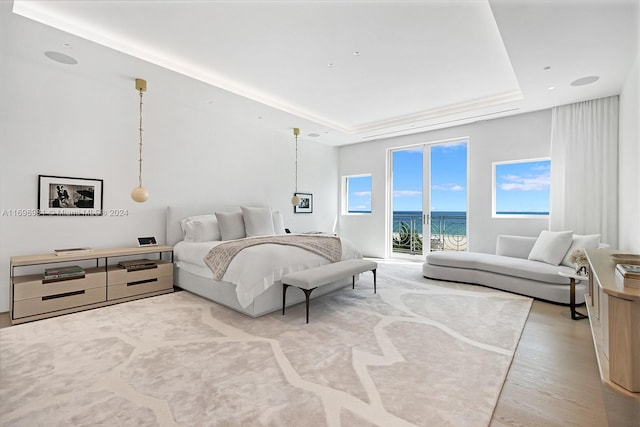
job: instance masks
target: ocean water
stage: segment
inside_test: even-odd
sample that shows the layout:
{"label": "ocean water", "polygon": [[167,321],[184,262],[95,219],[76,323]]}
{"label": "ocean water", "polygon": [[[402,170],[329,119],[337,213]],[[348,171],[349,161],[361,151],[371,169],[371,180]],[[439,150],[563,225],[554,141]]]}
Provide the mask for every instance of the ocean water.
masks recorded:
{"label": "ocean water", "polygon": [[[462,211],[432,211],[430,215],[430,226],[431,234],[444,234],[466,236],[466,212]],[[422,217],[423,211],[393,211],[393,232],[399,232],[401,222],[408,224],[417,232],[422,234],[423,230]]]}

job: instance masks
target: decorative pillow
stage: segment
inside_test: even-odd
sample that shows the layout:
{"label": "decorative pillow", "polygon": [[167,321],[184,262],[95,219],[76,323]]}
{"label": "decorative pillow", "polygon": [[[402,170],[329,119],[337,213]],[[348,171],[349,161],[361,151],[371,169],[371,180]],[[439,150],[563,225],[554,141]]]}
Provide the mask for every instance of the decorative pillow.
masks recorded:
{"label": "decorative pillow", "polygon": [[570,257],[571,253],[577,249],[587,249],[598,248],[600,243],[601,238],[601,234],[587,235],[578,235],[574,234],[571,245],[560,264],[572,267],[574,266],[570,261]]}
{"label": "decorative pillow", "polygon": [[221,235],[217,219],[215,215],[211,215],[204,218],[196,219],[191,222],[191,227],[193,231],[194,242],[213,241],[217,241],[221,240]]}
{"label": "decorative pillow", "polygon": [[270,235],[274,235],[274,227],[271,209],[267,207],[246,207],[242,206],[241,208],[244,219],[244,225],[247,238],[248,237]]}
{"label": "decorative pillow", "polygon": [[181,221],[181,227],[183,234],[183,240],[186,241],[193,241],[193,231],[191,226],[191,222],[186,218]]}
{"label": "decorative pillow", "polygon": [[553,265],[559,265],[563,259],[572,243],[572,231],[554,232],[542,230],[528,257],[529,260],[541,261]]}
{"label": "decorative pillow", "polygon": [[181,222],[181,226],[183,231],[183,240],[191,242],[221,240],[220,233],[217,220],[214,214],[208,215],[201,215],[184,218]]}
{"label": "decorative pillow", "polygon": [[274,232],[277,235],[282,235],[286,234],[282,214],[278,211],[273,211],[272,214],[273,218],[273,222]]}
{"label": "decorative pillow", "polygon": [[217,212],[215,213],[218,223],[222,240],[233,240],[246,237],[243,216],[241,210],[236,212],[222,212],[224,213]]}

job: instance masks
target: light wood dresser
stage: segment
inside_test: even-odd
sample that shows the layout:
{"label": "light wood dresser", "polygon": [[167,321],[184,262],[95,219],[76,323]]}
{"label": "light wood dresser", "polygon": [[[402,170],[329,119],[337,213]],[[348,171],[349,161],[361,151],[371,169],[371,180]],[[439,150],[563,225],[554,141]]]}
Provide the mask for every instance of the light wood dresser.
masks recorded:
{"label": "light wood dresser", "polygon": [[602,384],[603,396],[610,426],[640,426],[640,289],[624,287],[621,280],[616,277],[615,270],[616,260],[610,255],[622,252],[617,250],[589,249],[586,252],[590,267],[589,282],[589,294],[585,297]]}
{"label": "light wood dresser", "polygon": [[[158,245],[146,247],[100,249],[87,253],[59,256],[53,253],[10,257],[10,317],[13,324],[21,323],[104,306],[126,301],[173,292],[173,246]],[[42,279],[45,266],[64,264],[91,263],[92,267],[84,267],[85,277],[49,282]],[[152,268],[133,271],[118,267],[118,260],[144,257],[155,257]],[[16,272],[25,269],[41,271],[18,275]]]}

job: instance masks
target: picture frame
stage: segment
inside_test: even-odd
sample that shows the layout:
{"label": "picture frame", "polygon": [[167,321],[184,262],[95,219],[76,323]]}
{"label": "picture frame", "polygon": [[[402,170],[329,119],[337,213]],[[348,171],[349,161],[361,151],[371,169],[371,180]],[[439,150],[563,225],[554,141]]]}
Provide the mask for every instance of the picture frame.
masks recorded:
{"label": "picture frame", "polygon": [[294,213],[313,213],[313,195],[309,193],[295,193],[295,196],[299,197],[300,201],[298,205],[294,206]]}
{"label": "picture frame", "polygon": [[99,179],[56,176],[43,175],[39,175],[38,186],[38,215],[63,216],[101,216],[103,213],[103,180]]}
{"label": "picture frame", "polygon": [[147,237],[139,237],[137,238],[138,242],[138,246],[142,247],[147,246],[153,246],[157,245],[157,241],[155,237],[156,236],[151,236]]}

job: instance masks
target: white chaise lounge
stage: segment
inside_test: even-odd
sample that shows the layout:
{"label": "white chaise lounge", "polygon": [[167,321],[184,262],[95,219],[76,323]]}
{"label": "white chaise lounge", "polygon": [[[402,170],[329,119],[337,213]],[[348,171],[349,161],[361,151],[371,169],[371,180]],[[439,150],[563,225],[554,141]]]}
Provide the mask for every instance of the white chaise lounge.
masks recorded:
{"label": "white chaise lounge", "polygon": [[[559,274],[560,271],[569,274],[575,273],[575,268],[567,265],[560,265],[528,259],[539,238],[532,237],[500,235],[497,239],[496,254],[465,252],[456,252],[442,251],[429,253],[423,266],[423,274],[426,278],[482,285],[547,301],[564,304],[570,304],[570,279]],[[574,237],[570,247],[563,252],[561,259],[565,261],[569,253],[580,247],[598,247],[599,235]],[[576,283],[576,304],[584,304],[584,296],[587,291],[587,278]],[[579,240],[583,237],[590,237],[586,244],[585,239]]]}

